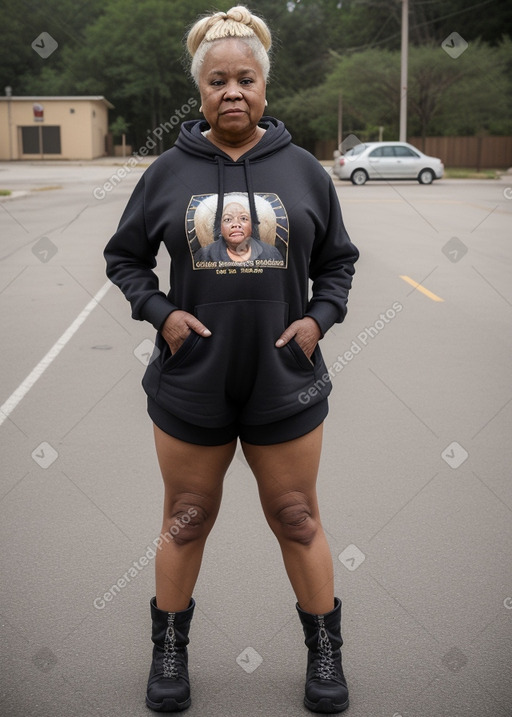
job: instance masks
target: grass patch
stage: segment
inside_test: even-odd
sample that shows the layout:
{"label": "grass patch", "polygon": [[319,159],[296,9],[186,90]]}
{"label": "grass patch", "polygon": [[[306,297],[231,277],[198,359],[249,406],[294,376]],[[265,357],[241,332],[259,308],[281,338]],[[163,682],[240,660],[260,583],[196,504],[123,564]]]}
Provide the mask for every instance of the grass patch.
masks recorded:
{"label": "grass patch", "polygon": [[9,196],[12,194],[11,190],[4,189],[0,189],[0,196]]}
{"label": "grass patch", "polygon": [[458,168],[445,168],[444,177],[450,179],[450,178],[461,179],[499,179],[503,171],[492,169],[487,169],[479,171],[479,172],[474,169]]}

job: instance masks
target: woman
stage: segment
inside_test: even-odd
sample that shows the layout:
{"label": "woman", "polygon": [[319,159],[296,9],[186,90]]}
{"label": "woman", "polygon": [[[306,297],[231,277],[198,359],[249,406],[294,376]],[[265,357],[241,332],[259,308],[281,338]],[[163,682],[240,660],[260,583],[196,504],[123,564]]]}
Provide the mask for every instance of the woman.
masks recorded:
{"label": "woman", "polygon": [[[341,664],[341,601],[334,597],[332,559],[321,524],[315,488],[330,382],[317,342],[334,323],[343,320],[358,253],[345,231],[335,190],[325,170],[307,152],[293,145],[284,124],[270,117],[263,117],[271,40],[267,25],[241,6],[199,19],[186,39],[192,59],[191,72],[200,92],[204,119],[184,122],[175,146],[157,159],[141,178],[105,251],[108,275],[131,302],[133,318],[148,321],[157,329],[156,350],[143,378],[165,490],[162,536],[173,536],[163,542],[156,558],[156,597],[151,600],[154,650],[145,703],[154,710],[171,712],[186,709],[190,704],[187,658],[188,633],[195,605],[192,595],[200,567],[205,542],[219,511],[224,475],[235,454],[237,437],[257,481],[265,517],[277,538],[295,595],[308,649],[305,704],[312,712],[335,713],[348,707],[348,692]],[[224,194],[247,193],[253,227],[261,224],[256,201],[262,197],[273,205],[277,238],[287,257],[285,262],[263,264],[260,268],[195,266],[191,239],[198,231],[197,214],[207,206],[216,237],[220,232]],[[171,290],[167,296],[158,289],[154,258],[162,241],[171,255]],[[306,405],[297,398],[313,387]],[[308,277],[312,280],[312,297],[308,298]]]}
{"label": "woman", "polygon": [[195,255],[195,261],[254,262],[257,258],[261,261],[267,259],[273,259],[283,264],[283,258],[276,247],[266,244],[252,236],[253,232],[250,214],[241,203],[230,201],[225,207],[221,219],[221,235],[217,240],[200,249]]}

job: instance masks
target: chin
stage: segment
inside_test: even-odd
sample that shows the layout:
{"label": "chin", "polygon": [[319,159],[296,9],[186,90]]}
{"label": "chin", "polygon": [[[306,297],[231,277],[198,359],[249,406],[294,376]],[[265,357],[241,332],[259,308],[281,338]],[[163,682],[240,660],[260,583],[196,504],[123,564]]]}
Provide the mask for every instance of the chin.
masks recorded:
{"label": "chin", "polygon": [[252,123],[249,119],[245,113],[236,113],[238,114],[224,115],[220,118],[219,124],[226,126],[236,125],[238,126],[243,125],[243,128],[248,127],[252,125]]}

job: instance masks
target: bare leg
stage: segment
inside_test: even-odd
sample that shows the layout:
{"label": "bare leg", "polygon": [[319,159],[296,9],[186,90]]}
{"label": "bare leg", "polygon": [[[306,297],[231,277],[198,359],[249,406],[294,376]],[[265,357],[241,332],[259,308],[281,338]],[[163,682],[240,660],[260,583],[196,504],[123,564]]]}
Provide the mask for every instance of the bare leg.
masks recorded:
{"label": "bare leg", "polygon": [[200,567],[206,539],[215,522],[221,502],[224,475],[234,455],[236,441],[220,446],[200,446],[184,442],[170,436],[154,426],[156,450],[165,488],[162,536],[166,536],[157,552],[155,563],[156,579],[156,599],[158,608],[168,612],[184,611],[189,605]]}
{"label": "bare leg", "polygon": [[244,443],[242,447],[247,460],[257,480],[261,502],[266,518],[280,545],[286,570],[300,606],[303,610],[316,614],[324,614],[331,611],[334,606],[333,564],[328,544],[320,520],[316,491],[316,482],[322,442],[322,425],[298,439],[274,445],[260,446]]}

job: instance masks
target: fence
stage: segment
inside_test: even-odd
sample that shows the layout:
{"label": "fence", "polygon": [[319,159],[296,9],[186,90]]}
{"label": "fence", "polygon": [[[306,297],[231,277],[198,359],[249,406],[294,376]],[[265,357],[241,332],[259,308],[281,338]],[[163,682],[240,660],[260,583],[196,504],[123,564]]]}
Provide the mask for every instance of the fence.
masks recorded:
{"label": "fence", "polygon": [[[507,169],[512,167],[512,136],[472,136],[466,137],[452,136],[444,137],[428,137],[424,140],[420,137],[414,137],[407,139],[410,143],[428,155],[441,158],[446,167],[454,168],[459,167],[481,169]],[[320,141],[315,144],[314,155],[321,160],[331,160],[337,145],[336,140],[330,141]]]}
{"label": "fence", "polygon": [[478,136],[462,137],[456,136],[454,137],[428,137],[424,139],[417,137],[410,138],[409,142],[428,155],[441,158],[446,167],[454,168],[459,167],[482,169],[494,168],[499,169],[507,169],[512,166],[512,136]]}

